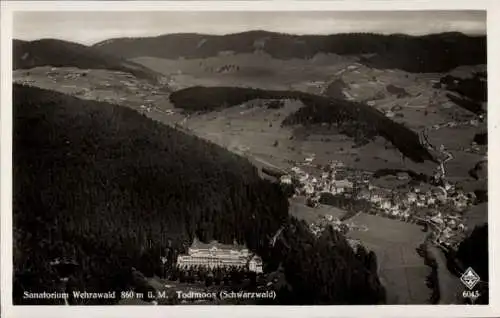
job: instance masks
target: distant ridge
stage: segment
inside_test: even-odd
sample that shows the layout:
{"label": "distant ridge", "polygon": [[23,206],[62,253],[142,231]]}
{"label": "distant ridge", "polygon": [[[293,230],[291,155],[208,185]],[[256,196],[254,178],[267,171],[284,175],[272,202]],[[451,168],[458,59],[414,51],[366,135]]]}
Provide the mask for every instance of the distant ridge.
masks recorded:
{"label": "distant ridge", "polygon": [[27,69],[39,66],[70,67],[75,67],[85,69],[105,69],[125,72],[130,73],[137,77],[155,81],[159,79],[161,75],[146,67],[114,55],[97,50],[95,48],[72,42],[54,39],[44,39],[32,41],[13,40],[13,69]]}
{"label": "distant ridge", "polygon": [[470,36],[457,32],[451,32],[418,36],[399,34],[386,35],[369,33],[352,33],[325,35],[296,35],[256,30],[246,32],[223,35],[212,35],[193,33],[185,33],[167,34],[154,37],[119,38],[102,41],[91,46],[104,52],[128,58],[147,56],[172,59],[183,58],[189,59],[200,58],[205,58],[218,55],[221,51],[232,51],[236,53],[251,53],[257,51],[263,51],[278,59],[289,59],[294,58],[309,59],[320,53],[332,53],[342,55],[359,55],[370,54],[372,57],[362,57],[361,62],[372,67],[400,69],[410,72],[445,72],[461,65],[486,64],[486,36]]}

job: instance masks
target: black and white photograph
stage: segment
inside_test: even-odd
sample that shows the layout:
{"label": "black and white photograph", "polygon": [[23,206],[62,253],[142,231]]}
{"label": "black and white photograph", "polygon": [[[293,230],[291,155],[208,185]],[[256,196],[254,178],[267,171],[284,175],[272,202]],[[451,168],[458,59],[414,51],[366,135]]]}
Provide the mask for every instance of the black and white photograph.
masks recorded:
{"label": "black and white photograph", "polygon": [[280,10],[263,11],[227,10],[124,11],[22,10],[12,12],[11,103],[1,107],[11,107],[11,211],[1,211],[11,215],[12,278],[9,289],[13,306],[122,306],[263,305],[286,306],[309,305],[461,305],[468,308],[491,304],[488,187],[488,52],[486,10],[394,10],[390,11]]}

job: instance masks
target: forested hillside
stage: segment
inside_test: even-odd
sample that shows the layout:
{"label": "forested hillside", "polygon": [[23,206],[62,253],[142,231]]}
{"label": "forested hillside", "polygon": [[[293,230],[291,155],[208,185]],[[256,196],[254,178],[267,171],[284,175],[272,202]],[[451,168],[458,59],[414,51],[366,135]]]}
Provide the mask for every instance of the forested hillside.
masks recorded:
{"label": "forested hillside", "polygon": [[[375,259],[361,250],[357,254],[348,246],[344,237],[332,231],[318,240],[309,233],[305,225],[288,217],[288,201],[278,186],[259,178],[256,169],[246,160],[215,145],[155,122],[127,108],[99,102],[81,100],[55,92],[14,85],[13,175],[14,275],[14,304],[45,303],[41,300],[26,300],[22,298],[23,291],[38,292],[60,290],[57,281],[61,276],[51,264],[57,258],[69,260],[76,268],[71,273],[71,288],[89,291],[123,290],[133,284],[132,266],[147,276],[162,272],[160,256],[168,257],[167,267],[173,264],[178,254],[183,253],[196,234],[202,240],[216,239],[230,244],[235,239],[261,255],[268,271],[275,270],[279,264],[284,268],[289,286],[280,295],[280,301],[303,304],[318,303],[380,303],[384,301],[384,291],[377,278]],[[270,238],[282,225],[287,225],[283,235],[287,245],[283,248],[281,239],[273,248],[268,243]]]}
{"label": "forested hillside", "polygon": [[455,94],[447,94],[449,99],[459,106],[469,111],[478,115],[484,115],[487,113],[487,109],[483,107],[483,103],[487,101],[487,77],[486,73],[475,73],[473,77],[464,79],[455,77],[450,75],[444,76],[440,81],[441,84],[445,85],[446,89]]}
{"label": "forested hillside", "polygon": [[483,280],[488,281],[489,277],[488,262],[488,224],[482,224],[484,225],[477,226],[467,238],[461,243],[457,252],[457,257],[463,262],[466,267],[471,266],[480,275]]}
{"label": "forested hillside", "polygon": [[275,264],[280,263],[285,274],[288,285],[283,287],[278,294],[278,303],[283,304],[342,304],[346,305],[365,304],[385,304],[385,290],[380,283],[377,273],[378,266],[376,256],[372,251],[368,252],[362,245],[354,252],[340,233],[328,227],[319,238],[315,238],[303,221],[298,221],[292,218],[273,249],[269,264]]}
{"label": "forested hillside", "polygon": [[434,160],[431,154],[420,144],[418,136],[410,129],[399,123],[393,121],[377,110],[363,103],[354,102],[296,91],[279,91],[234,87],[205,87],[197,86],[175,91],[170,96],[170,100],[176,107],[191,111],[211,111],[240,104],[253,99],[297,99],[306,105],[296,112],[291,114],[283,121],[283,125],[308,125],[325,123],[338,130],[338,133],[353,137],[358,144],[365,144],[371,141],[376,136],[381,136],[388,140],[406,156],[416,162],[422,162],[426,160]]}
{"label": "forested hillside", "polygon": [[161,75],[141,65],[124,59],[95,49],[81,44],[61,40],[51,39],[41,39],[43,40],[29,41],[13,40],[13,69],[27,69],[39,66],[70,67],[75,67],[83,69],[105,69],[126,72],[134,75],[137,77],[156,81]]}
{"label": "forested hillside", "polygon": [[486,36],[469,36],[459,33],[447,33],[418,36],[412,36],[400,34],[386,35],[366,33],[354,33],[323,35],[297,35],[260,31],[250,31],[241,33],[222,35],[194,34],[190,33],[180,34],[168,34],[155,37],[139,38],[120,38],[103,41],[92,46],[103,51],[129,58],[144,56],[173,59],[180,58],[206,58],[212,56],[217,56],[220,52],[251,53],[257,50],[264,52],[275,58],[282,59],[298,58],[305,59],[314,57],[318,53],[332,53],[342,55],[365,55],[361,62],[371,67],[380,68],[400,69],[410,72],[444,72],[461,65],[486,64]]}
{"label": "forested hillside", "polygon": [[484,224],[476,227],[472,232],[460,245],[457,252],[457,258],[461,261],[464,268],[471,266],[481,278],[481,282],[477,286],[481,293],[481,295],[475,303],[482,304],[489,304],[489,289],[488,285],[490,280],[489,277],[489,257],[488,228],[488,224]]}

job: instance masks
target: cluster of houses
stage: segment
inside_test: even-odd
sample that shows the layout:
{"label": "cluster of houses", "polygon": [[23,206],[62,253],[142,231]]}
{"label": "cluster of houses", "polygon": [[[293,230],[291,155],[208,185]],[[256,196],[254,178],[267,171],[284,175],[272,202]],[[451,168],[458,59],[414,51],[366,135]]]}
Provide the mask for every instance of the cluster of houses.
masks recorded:
{"label": "cluster of houses", "polygon": [[[296,166],[291,169],[290,173],[282,176],[280,180],[282,184],[295,184],[295,194],[301,196],[311,199],[319,198],[321,193],[342,194],[347,196],[351,196],[356,182],[362,179],[359,174],[348,178],[349,175],[343,163],[339,161],[332,161],[328,167],[322,172],[320,177],[316,177],[313,175],[308,173],[301,168]],[[305,160],[304,166],[311,165],[313,158],[309,157]],[[362,181],[367,183],[369,179],[365,177]]]}
{"label": "cluster of houses", "polygon": [[226,73],[238,71],[240,69],[238,65],[224,65],[218,68],[217,68],[216,72],[219,73]]}
{"label": "cluster of houses", "polygon": [[466,226],[462,223],[462,219],[460,214],[442,214],[441,212],[435,211],[434,213],[419,220],[423,221],[431,227],[432,227],[432,234],[431,238],[434,244],[442,246],[449,249],[456,249],[465,236],[466,232]]}
{"label": "cluster of houses", "polygon": [[[68,72],[62,76],[62,80],[75,80],[85,76],[89,73],[89,70],[77,69],[71,69],[71,71],[66,71],[64,72]],[[61,80],[61,71],[59,68],[55,67],[51,67],[50,70],[46,71],[45,74],[48,79],[55,83]]]}
{"label": "cluster of houses", "polygon": [[477,154],[482,152],[481,147],[477,144],[478,143],[473,141],[470,146],[470,147],[464,149],[464,151],[468,152],[469,153],[475,153]]}
{"label": "cluster of houses", "polygon": [[320,236],[323,231],[329,226],[330,226],[335,230],[339,231],[341,233],[346,234],[351,231],[366,231],[369,229],[365,226],[360,226],[352,222],[348,223],[349,222],[344,222],[337,218],[330,215],[322,215],[317,222],[312,222],[309,226],[310,231],[316,236]]}
{"label": "cluster of houses", "polygon": [[[134,93],[136,97],[142,100],[144,104],[140,106],[140,111],[145,112],[150,112],[153,108],[154,99],[150,99],[152,96],[160,94],[157,87],[145,81],[137,80],[135,76],[125,72],[117,71],[113,71],[113,79],[104,78],[99,81],[96,87],[84,88],[86,87],[80,87],[76,94],[85,99],[95,99],[113,103],[118,101],[120,103],[124,102],[128,99],[124,97],[118,98],[110,96],[101,98],[95,96],[96,88],[110,89],[118,85],[123,88]],[[76,80],[87,75],[89,71],[76,69],[71,71],[65,70],[62,72],[57,68],[52,68],[46,72],[47,78],[51,80],[55,83],[62,79],[65,81],[72,80]],[[76,85],[64,85],[68,87],[72,86],[77,87]]]}
{"label": "cluster of houses", "polygon": [[484,119],[484,115],[480,115],[479,119],[472,119],[464,121],[459,122],[455,121],[451,121],[439,124],[434,124],[436,125],[431,126],[432,130],[439,130],[445,128],[453,128],[463,126],[470,126],[477,127],[482,120]]}
{"label": "cluster of houses", "polygon": [[[124,87],[132,91],[146,91],[152,95],[158,95],[157,87],[145,81],[136,80],[138,79],[135,76],[129,73],[118,71],[113,71],[113,78],[119,78],[119,84]],[[90,70],[76,69],[70,69],[72,70],[64,69],[62,70],[56,67],[53,67],[49,70],[44,73],[48,79],[55,83],[62,80],[66,81],[71,80],[76,80],[81,78],[87,76]],[[112,87],[111,80],[104,79],[98,84],[105,87]],[[161,79],[160,84],[166,81],[166,79]]]}
{"label": "cluster of houses", "polygon": [[[127,73],[119,72],[115,72],[115,75],[119,75],[122,78],[119,82],[122,87],[126,87],[128,90],[136,92],[137,95],[142,94],[141,92],[148,92],[149,95],[158,95],[159,93],[156,86],[144,81],[137,80],[133,75]],[[103,83],[106,85],[111,85],[106,81]],[[144,97],[147,95],[143,95]]]}
{"label": "cluster of houses", "polygon": [[[326,166],[322,167],[321,171],[321,175],[317,177],[306,172],[305,170],[298,166],[292,167],[289,173],[282,176],[280,180],[282,184],[294,185],[295,195],[305,197],[310,206],[316,207],[322,194],[328,193],[334,195],[341,195],[348,198],[355,198],[355,193],[361,189],[368,187],[372,173],[367,171],[362,171],[350,169],[345,166],[343,162],[334,160]],[[315,156],[306,157],[304,162],[300,166],[311,166]]]}
{"label": "cluster of houses", "polygon": [[[64,88],[66,92],[84,99],[98,100],[113,103],[125,103],[130,99],[125,97],[120,97],[115,94],[124,89],[130,93],[134,94],[135,98],[143,102],[140,111],[145,112],[152,111],[155,100],[151,97],[161,94],[159,86],[146,81],[139,80],[132,74],[120,71],[112,71],[111,78],[109,75],[111,71],[101,74],[99,70],[96,70],[98,81],[94,78],[83,85],[76,85],[86,78],[91,70],[72,68],[44,67],[43,73],[48,81],[56,84],[63,83],[57,87]],[[32,70],[23,70],[20,76],[15,77],[15,82],[26,85],[32,85],[36,82],[35,78],[30,77]],[[158,79],[160,85],[167,84],[167,79],[163,77]],[[113,91],[113,93],[108,95],[103,90]],[[120,87],[119,91],[114,89]],[[104,75],[102,78],[99,74]]]}
{"label": "cluster of houses", "polygon": [[341,233],[346,234],[349,230],[348,225],[330,215],[323,215],[325,216],[321,216],[317,222],[312,222],[309,226],[310,231],[316,236],[320,236],[323,231],[325,230],[327,226],[330,226]]}
{"label": "cluster of houses", "polygon": [[[384,190],[379,188],[375,191],[370,193],[360,193],[360,198],[369,200],[376,211],[386,216],[408,222],[423,222],[431,224],[431,228],[435,237],[435,243],[447,246],[453,246],[457,243],[464,232],[465,226],[462,218],[459,213],[472,205],[475,199],[472,194],[466,194],[462,191],[454,189],[451,185],[445,188],[439,188],[423,192],[416,188],[401,196],[396,197],[388,190]],[[430,217],[422,218],[416,216],[416,208],[425,208],[432,213]],[[447,213],[438,212],[438,210],[448,209]]]}
{"label": "cluster of houses", "polygon": [[56,68],[51,68],[49,72],[48,70],[46,73],[47,79],[48,79],[54,83],[57,83],[58,81],[59,72],[58,72]]}
{"label": "cluster of houses", "polygon": [[27,79],[23,78],[24,79],[15,79],[14,82],[18,84],[27,85],[31,85],[35,83],[35,80],[31,79]]}
{"label": "cluster of houses", "polygon": [[397,193],[391,190],[370,185],[368,190],[363,190],[358,193],[357,199],[363,199],[369,201],[374,208],[389,216],[398,217],[407,221],[412,217],[412,211],[416,208],[425,208],[434,209],[440,207],[445,207],[455,211],[463,211],[474,203],[476,196],[472,193],[466,193],[460,190],[455,189],[453,185],[446,183],[444,187],[434,187],[426,191],[421,191],[419,187],[414,187],[404,194]]}
{"label": "cluster of houses", "polygon": [[[433,222],[433,227],[438,235],[437,242],[441,244],[452,244],[453,239],[460,235],[465,227],[459,213],[474,204],[476,198],[473,193],[466,193],[447,181],[441,186],[431,186],[426,189],[422,189],[418,187],[413,187],[403,193],[402,192],[376,186],[370,183],[370,173],[365,173],[358,171],[351,171],[345,167],[343,163],[338,161],[333,161],[322,171],[321,176],[317,177],[296,166],[291,169],[289,174],[284,175],[280,178],[282,183],[294,186],[295,195],[304,196],[308,205],[314,207],[319,205],[319,200],[322,194],[327,193],[338,195],[354,200],[363,200],[369,202],[371,209],[367,212],[407,222],[418,222],[423,220],[417,217],[419,211],[429,211],[446,210],[446,213],[434,213],[432,217],[428,222]],[[311,232],[319,236],[327,224],[342,232],[349,231],[352,227],[336,219],[324,217],[318,222],[310,225]],[[306,158],[302,166],[311,166],[314,156]]]}
{"label": "cluster of houses", "polygon": [[81,78],[79,77],[87,76],[87,75],[89,71],[87,70],[74,70],[76,71],[67,74],[63,76],[64,80],[73,80]]}

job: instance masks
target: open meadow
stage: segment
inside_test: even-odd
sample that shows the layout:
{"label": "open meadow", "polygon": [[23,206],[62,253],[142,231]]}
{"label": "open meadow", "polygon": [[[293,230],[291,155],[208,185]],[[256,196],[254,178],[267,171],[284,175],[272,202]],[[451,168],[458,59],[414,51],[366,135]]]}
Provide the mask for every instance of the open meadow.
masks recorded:
{"label": "open meadow", "polygon": [[390,219],[379,216],[361,213],[348,220],[360,225],[364,225],[368,227],[368,231],[364,232],[360,231],[355,231],[349,232],[348,237],[360,240],[367,249],[374,251],[377,256],[380,277],[387,291],[388,303],[422,304],[429,302],[431,290],[426,285],[426,279],[430,272],[430,268],[424,264],[424,259],[418,255],[416,249],[424,240],[426,235],[421,226]]}

